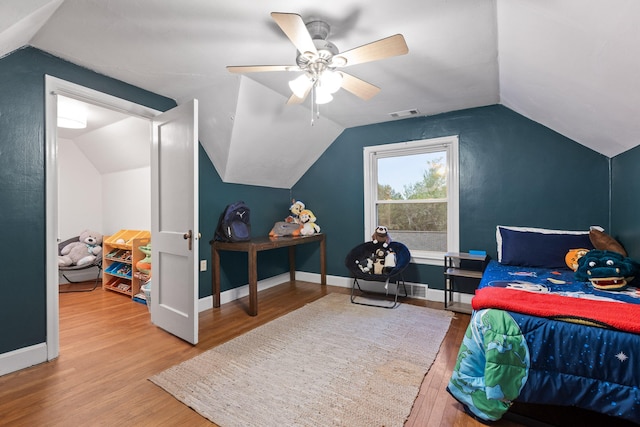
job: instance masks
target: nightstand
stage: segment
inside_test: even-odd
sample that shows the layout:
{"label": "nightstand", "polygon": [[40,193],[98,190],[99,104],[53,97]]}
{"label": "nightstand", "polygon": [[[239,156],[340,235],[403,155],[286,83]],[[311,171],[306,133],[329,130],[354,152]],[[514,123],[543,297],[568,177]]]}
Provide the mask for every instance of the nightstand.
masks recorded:
{"label": "nightstand", "polygon": [[445,281],[444,298],[444,306],[446,310],[471,314],[472,308],[470,304],[453,300],[454,292],[460,292],[460,290],[475,290],[482,279],[483,273],[486,267],[488,258],[486,254],[455,253],[451,252],[444,255],[444,277]]}

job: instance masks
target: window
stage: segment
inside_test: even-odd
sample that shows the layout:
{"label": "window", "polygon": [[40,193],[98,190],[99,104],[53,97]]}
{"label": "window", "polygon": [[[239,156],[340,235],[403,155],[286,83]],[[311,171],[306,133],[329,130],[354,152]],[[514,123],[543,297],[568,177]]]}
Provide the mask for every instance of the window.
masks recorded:
{"label": "window", "polygon": [[442,265],[444,252],[455,252],[459,251],[459,214],[458,203],[459,195],[458,172],[458,136],[446,137],[374,146],[364,148],[365,240],[370,240],[376,225],[387,225],[392,239],[404,243],[411,251],[414,262],[427,264]]}

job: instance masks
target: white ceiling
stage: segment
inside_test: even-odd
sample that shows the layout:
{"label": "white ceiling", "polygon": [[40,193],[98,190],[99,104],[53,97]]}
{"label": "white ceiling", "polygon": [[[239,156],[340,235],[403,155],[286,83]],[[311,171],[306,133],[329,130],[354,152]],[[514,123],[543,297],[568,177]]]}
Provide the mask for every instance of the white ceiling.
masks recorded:
{"label": "white ceiling", "polygon": [[[415,108],[425,115],[500,103],[606,156],[614,156],[640,144],[640,57],[637,50],[640,43],[640,3],[635,0],[553,0],[411,0],[373,3],[362,0],[324,0],[321,4],[308,0],[238,1],[186,0],[181,2],[138,0],[3,0],[0,6],[0,56],[28,44],[85,67],[182,102],[196,97],[200,104],[199,139],[224,181],[290,188],[344,128],[392,120],[388,113]],[[225,65],[295,64],[295,48],[269,16],[271,11],[299,13],[304,19],[322,18],[332,26],[329,38],[342,51],[402,32],[409,48],[409,54],[350,67],[348,72],[383,89],[375,98],[365,102],[345,91],[338,92],[333,102],[321,107],[321,117],[311,127],[309,105],[286,106],[292,73],[282,72],[238,76],[226,72]]]}

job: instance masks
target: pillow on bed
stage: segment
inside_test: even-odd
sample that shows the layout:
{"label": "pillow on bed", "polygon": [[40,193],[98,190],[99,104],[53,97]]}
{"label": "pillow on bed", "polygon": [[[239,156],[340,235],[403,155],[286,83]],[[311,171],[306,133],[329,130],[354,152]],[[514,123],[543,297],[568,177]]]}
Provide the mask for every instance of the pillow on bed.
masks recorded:
{"label": "pillow on bed", "polygon": [[520,227],[497,226],[496,233],[498,256],[498,261],[502,264],[520,266],[548,268],[567,268],[565,257],[569,250],[579,248],[594,249],[589,237],[589,231],[573,231]]}

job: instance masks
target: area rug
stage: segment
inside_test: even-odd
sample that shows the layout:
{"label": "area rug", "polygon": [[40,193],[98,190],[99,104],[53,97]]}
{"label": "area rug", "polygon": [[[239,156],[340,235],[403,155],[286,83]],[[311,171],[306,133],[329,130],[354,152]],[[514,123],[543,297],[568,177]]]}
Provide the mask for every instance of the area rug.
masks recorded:
{"label": "area rug", "polygon": [[451,312],[403,304],[394,309],[387,309],[351,304],[347,294],[330,294],[318,300],[154,376],[150,380],[211,421],[222,427],[273,426],[402,426],[409,415],[423,378],[434,361],[451,321]]}

